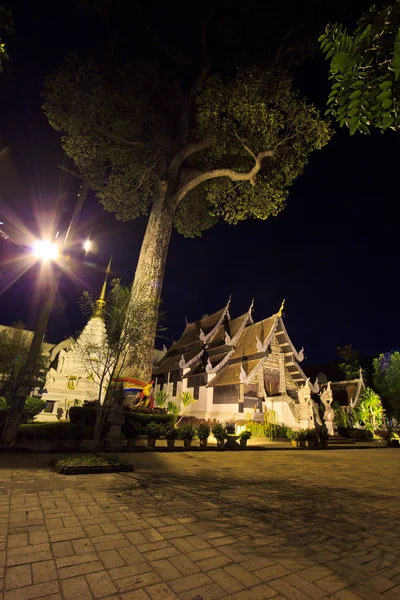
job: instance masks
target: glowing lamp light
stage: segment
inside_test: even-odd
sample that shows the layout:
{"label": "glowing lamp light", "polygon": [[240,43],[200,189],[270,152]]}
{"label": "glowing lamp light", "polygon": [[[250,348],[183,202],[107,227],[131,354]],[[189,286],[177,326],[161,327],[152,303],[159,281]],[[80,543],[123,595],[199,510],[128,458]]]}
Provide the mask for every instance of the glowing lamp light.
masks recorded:
{"label": "glowing lamp light", "polygon": [[57,260],[59,256],[59,250],[58,246],[54,243],[47,240],[38,240],[33,247],[33,255],[37,258],[45,262],[53,260]]}
{"label": "glowing lamp light", "polygon": [[83,246],[83,250],[84,248],[85,252],[89,252],[92,247],[92,243],[90,239],[88,239],[84,242]]}

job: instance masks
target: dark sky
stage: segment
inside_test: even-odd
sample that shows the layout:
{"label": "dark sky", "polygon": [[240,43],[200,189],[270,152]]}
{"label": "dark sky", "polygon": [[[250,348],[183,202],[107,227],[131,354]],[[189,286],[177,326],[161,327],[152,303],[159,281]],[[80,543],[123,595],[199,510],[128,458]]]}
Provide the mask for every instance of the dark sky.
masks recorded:
{"label": "dark sky", "polygon": [[[243,313],[255,296],[255,319],[259,320],[278,310],[282,298],[286,298],[285,320],[290,336],[297,347],[304,345],[308,362],[323,363],[336,358],[336,347],[351,343],[366,356],[400,347],[400,321],[398,317],[399,269],[399,133],[350,136],[347,130],[339,130],[323,150],[313,154],[308,165],[291,190],[286,211],[264,222],[248,221],[234,227],[221,223],[196,240],[185,239],[174,231],[170,244],[163,291],[167,345],[182,332],[185,316],[190,321],[219,309],[232,293],[232,316]],[[13,8],[16,34],[7,40],[11,61],[0,76],[0,219],[15,238],[24,243],[27,231],[35,231],[62,197],[66,218],[75,201],[78,185],[74,178],[62,175],[56,165],[64,159],[59,135],[51,129],[41,109],[41,90],[45,76],[62,61],[70,49],[97,46],[101,40],[88,33],[85,20],[75,11],[73,2],[47,3],[43,1],[28,3],[21,0],[7,4]],[[79,234],[82,241],[88,234],[98,242],[98,251],[87,260],[94,264],[76,263],[74,280],[63,278],[60,295],[49,326],[48,339],[53,342],[75,333],[84,323],[77,303],[84,288],[97,293],[102,283],[102,270],[113,253],[114,275],[132,281],[145,226],[144,218],[128,223],[117,222],[112,214],[105,212],[90,193],[82,215]],[[11,284],[17,273],[12,260],[20,257],[23,250],[0,237],[0,323],[7,324],[20,318],[32,329],[35,325],[44,290],[35,267]],[[307,62],[298,74],[298,85],[322,110],[327,96],[327,63],[318,58]],[[350,4],[349,20],[358,14],[359,3]]]}

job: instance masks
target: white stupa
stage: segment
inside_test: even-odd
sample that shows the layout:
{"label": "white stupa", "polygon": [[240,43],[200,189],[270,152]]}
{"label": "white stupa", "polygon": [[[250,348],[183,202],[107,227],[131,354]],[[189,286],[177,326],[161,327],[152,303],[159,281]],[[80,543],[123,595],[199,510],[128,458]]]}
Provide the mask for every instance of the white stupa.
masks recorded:
{"label": "white stupa", "polygon": [[106,356],[108,349],[107,334],[104,320],[105,312],[107,280],[111,269],[111,260],[110,258],[101,292],[91,317],[77,340],[68,339],[55,346],[51,353],[50,358],[52,363],[58,356],[57,367],[49,369],[41,398],[46,401],[46,408],[36,417],[36,421],[50,421],[65,420],[68,416],[69,409],[73,406],[83,405],[85,400],[93,401],[98,399],[103,400],[106,387],[107,374],[103,382],[102,391],[100,395],[100,383],[107,363]]}

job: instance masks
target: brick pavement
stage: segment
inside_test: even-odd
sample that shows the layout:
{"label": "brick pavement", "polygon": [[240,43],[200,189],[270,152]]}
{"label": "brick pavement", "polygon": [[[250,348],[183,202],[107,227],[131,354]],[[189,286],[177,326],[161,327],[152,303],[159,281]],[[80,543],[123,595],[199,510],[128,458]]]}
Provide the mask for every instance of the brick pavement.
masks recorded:
{"label": "brick pavement", "polygon": [[0,571],[2,600],[60,599],[185,600],[261,600],[270,598],[281,600],[400,600],[399,450],[382,448],[372,450],[244,452],[236,453],[151,453],[130,455],[136,470],[131,474],[65,477],[54,473],[48,466],[49,455],[0,455]]}

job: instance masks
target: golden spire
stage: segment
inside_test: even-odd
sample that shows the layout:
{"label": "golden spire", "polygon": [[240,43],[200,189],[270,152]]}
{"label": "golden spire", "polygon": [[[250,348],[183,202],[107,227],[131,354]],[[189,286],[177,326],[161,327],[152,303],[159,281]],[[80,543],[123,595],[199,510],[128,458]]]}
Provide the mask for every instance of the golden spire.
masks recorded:
{"label": "golden spire", "polygon": [[285,300],[284,298],[281,304],[280,308],[277,314],[278,317],[282,317],[283,312],[284,308]]}
{"label": "golden spire", "polygon": [[99,298],[96,301],[96,307],[94,308],[93,317],[97,317],[104,318],[104,308],[106,304],[106,295],[107,283],[108,277],[111,272],[111,268],[112,256],[111,257],[107,267],[105,271],[106,275],[104,280]]}

